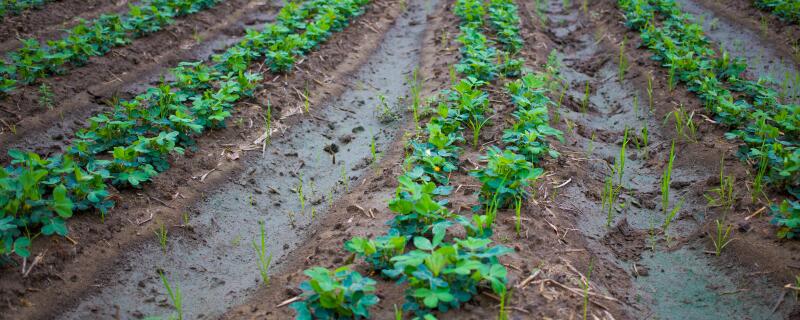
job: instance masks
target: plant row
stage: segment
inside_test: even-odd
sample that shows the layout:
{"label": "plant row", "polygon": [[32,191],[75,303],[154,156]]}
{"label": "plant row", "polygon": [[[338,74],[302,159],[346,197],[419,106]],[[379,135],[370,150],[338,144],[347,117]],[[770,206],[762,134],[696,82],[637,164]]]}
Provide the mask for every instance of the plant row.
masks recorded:
{"label": "plant row", "polygon": [[[796,200],[800,194],[800,149],[797,144],[800,131],[800,105],[781,102],[781,97],[765,80],[753,81],[745,78],[747,64],[744,59],[731,57],[727,52],[716,52],[700,25],[691,22],[690,16],[682,12],[674,0],[621,0],[617,3],[625,13],[627,26],[640,32],[643,44],[654,53],[653,59],[669,70],[669,86],[678,81],[685,83],[689,90],[697,94],[718,122],[731,128],[726,137],[743,143],[738,153],[742,159],[754,164],[757,171],[754,183],[755,193],[762,193],[762,184],[769,184],[785,190]],[[787,236],[790,229],[799,230],[788,226],[800,224],[800,211],[794,210],[787,218],[794,221],[788,224],[775,219],[781,225],[779,236]],[[784,216],[779,210],[772,210],[777,216]],[[792,202],[791,207],[798,208],[797,202]]]}
{"label": "plant row", "polygon": [[[497,148],[489,149],[485,158],[487,166],[469,172],[482,182],[481,203],[471,219],[449,211],[447,197],[453,189],[449,182],[450,175],[458,170],[466,128],[476,131],[475,123],[485,123],[490,110],[489,95],[481,88],[489,83],[478,78],[487,74],[477,69],[461,69],[465,77],[428,102],[435,112],[416,138],[408,142],[403,175],[398,177],[398,187],[388,206],[395,216],[387,223],[390,228],[384,235],[371,238],[355,237],[345,243],[345,248],[368,263],[371,269],[385,279],[390,279],[407,285],[403,311],[413,312],[417,318],[434,319],[433,311],[445,312],[459,307],[473,298],[481,287],[486,286],[501,297],[506,298],[507,271],[497,258],[512,251],[502,246],[492,246],[492,228],[497,209],[515,204],[519,206],[528,195],[527,190],[530,182],[542,174],[542,170],[534,166],[530,159],[538,162],[542,154],[552,154],[543,138],[557,133],[547,125],[546,107],[549,101],[539,87],[542,76],[528,75],[507,85],[508,91],[518,108],[513,128],[506,131],[508,135],[525,134],[532,140],[508,139],[507,143],[516,147],[502,151]],[[301,284],[304,300],[292,304],[299,319],[369,318],[368,307],[377,303],[374,281],[344,267],[333,271],[317,267],[305,271],[311,279]],[[463,42],[463,34],[484,29],[483,1],[459,0],[453,9],[462,21],[462,65],[482,53],[477,50],[493,51],[493,41]],[[455,223],[464,227],[467,236],[462,239],[447,236],[447,232]],[[514,6],[510,1],[493,0],[490,5]],[[493,14],[490,22],[494,26],[509,22],[499,22]],[[512,18],[519,24],[514,7]],[[402,311],[396,309],[397,316],[402,319]],[[517,33],[507,36],[519,38]],[[482,207],[485,214],[477,214]]]}
{"label": "plant row", "polygon": [[755,6],[761,9],[769,11],[786,21],[796,23],[800,23],[800,1],[794,0],[755,0]]}
{"label": "plant row", "polygon": [[81,19],[76,26],[67,31],[66,35],[58,40],[42,42],[32,38],[22,40],[22,47],[7,54],[5,61],[0,60],[0,93],[10,93],[20,84],[29,84],[39,79],[54,75],[64,74],[70,67],[83,65],[92,57],[105,55],[114,47],[127,45],[135,39],[160,30],[164,27],[175,22],[175,18],[192,14],[215,6],[224,0],[148,0],[140,5],[129,5],[129,11],[124,14],[105,14],[96,19],[88,21]]}
{"label": "plant row", "polygon": [[76,211],[94,209],[105,215],[114,204],[109,197],[108,184],[118,187],[138,187],[169,167],[169,157],[195,147],[194,138],[209,129],[224,127],[234,103],[252,95],[263,74],[246,71],[250,64],[263,60],[272,72],[287,72],[296,59],[316,47],[333,33],[342,30],[352,18],[361,14],[368,0],[313,0],[300,5],[289,3],[282,8],[275,23],[268,24],[261,30],[249,29],[244,39],[221,54],[213,55],[210,62],[184,62],[171,71],[175,81],[165,81],[130,100],[120,100],[113,103],[113,111],[99,114],[89,119],[90,125],[76,133],[66,152],[43,158],[36,154],[14,150],[8,151],[13,163],[0,171],[0,254],[27,257],[30,239],[38,235],[67,235],[65,221]]}
{"label": "plant row", "polygon": [[52,0],[0,0],[0,18],[1,18],[7,15],[17,15],[23,11],[41,6]]}

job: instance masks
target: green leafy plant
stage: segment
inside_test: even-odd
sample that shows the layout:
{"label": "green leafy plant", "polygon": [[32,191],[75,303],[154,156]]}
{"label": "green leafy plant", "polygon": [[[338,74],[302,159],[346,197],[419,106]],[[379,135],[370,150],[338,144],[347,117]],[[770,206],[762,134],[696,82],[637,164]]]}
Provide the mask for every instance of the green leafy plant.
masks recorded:
{"label": "green leafy plant", "polygon": [[714,115],[715,121],[733,129],[726,134],[726,138],[738,141],[741,145],[738,155],[756,168],[757,173],[752,190],[754,199],[763,195],[763,187],[769,185],[782,188],[791,195],[800,194],[800,150],[797,145],[798,129],[798,120],[788,115],[797,113],[800,106],[781,102],[781,93],[770,87],[768,81],[747,79],[747,63],[744,59],[733,57],[726,51],[718,52],[716,46],[708,40],[703,31],[703,27],[693,22],[691,16],[684,13],[675,1],[621,0],[617,3],[625,14],[627,26],[640,32],[643,46],[649,48],[654,54],[653,59],[669,70],[670,88],[677,82],[682,82],[701,99],[708,111]]}
{"label": "green leafy plant", "polygon": [[493,197],[496,197],[497,205],[502,208],[506,207],[516,199],[525,199],[528,195],[527,187],[542,175],[544,170],[540,168],[534,168],[533,164],[526,160],[524,156],[517,154],[510,150],[506,150],[502,151],[496,147],[490,147],[487,151],[487,155],[483,158],[488,161],[486,167],[471,171],[470,175],[475,177],[482,183],[481,194],[482,203],[489,203]]}
{"label": "green leafy plant", "polygon": [[[800,5],[796,1],[788,0],[756,0],[754,2],[755,6],[764,10],[768,10],[782,19],[796,23],[800,23]],[[765,20],[762,17],[762,25],[766,24]]]}
{"label": "green leafy plant", "polygon": [[373,270],[378,271],[391,268],[391,258],[398,255],[403,254],[408,239],[404,236],[401,236],[396,229],[390,229],[388,234],[375,239],[371,239],[360,237],[355,237],[345,243],[345,248],[349,251],[354,253],[358,256],[363,258],[372,266]]}
{"label": "green leafy plant", "polygon": [[396,192],[396,196],[389,203],[389,209],[396,214],[394,218],[388,222],[390,226],[398,231],[400,235],[411,236],[428,234],[432,227],[437,223],[445,220],[453,215],[444,205],[447,202],[441,201],[435,201],[435,196],[448,195],[451,191],[452,187],[438,187],[433,182],[417,183],[410,176],[404,175],[398,178],[399,185]]}
{"label": "green leafy plant", "polygon": [[295,302],[290,305],[297,313],[296,319],[370,319],[369,308],[378,303],[379,299],[373,292],[375,291],[375,281],[345,267],[341,267],[333,271],[319,267],[314,267],[303,271],[310,279],[301,283],[300,288],[303,292],[303,300]]}
{"label": "green leafy plant", "polygon": [[488,282],[495,293],[502,294],[506,291],[506,269],[498,260],[499,256],[507,253],[511,250],[501,246],[490,247],[491,240],[485,239],[469,238],[465,240],[455,239],[455,244],[437,242],[435,237],[433,242],[423,237],[415,237],[413,242],[417,249],[392,258],[393,269],[383,271],[384,274],[399,281],[409,283],[403,310],[412,311],[421,317],[433,310],[444,312],[470,300],[477,294],[478,286],[481,282]]}
{"label": "green leafy plant", "polygon": [[[353,17],[362,14],[366,0],[339,0],[335,1],[313,1],[301,4],[286,4],[274,22],[261,29],[248,29],[245,39],[205,62],[182,63],[172,71],[174,80],[164,81],[129,100],[115,99],[111,104],[111,110],[90,117],[88,126],[76,133],[64,152],[44,158],[10,149],[11,163],[0,171],[0,222],[0,254],[29,255],[28,246],[37,235],[67,235],[66,220],[76,211],[96,210],[103,217],[113,205],[106,188],[109,183],[118,188],[138,187],[169,167],[169,157],[195,147],[193,138],[209,128],[223,127],[235,103],[254,94],[263,72],[248,72],[247,68],[263,58],[268,66],[280,63],[285,67],[329,37],[332,32],[342,30]],[[113,16],[99,18],[109,29],[95,30],[83,25],[81,35],[106,34],[96,43],[105,52],[127,37],[126,28],[151,32],[184,12],[195,12],[217,2],[210,0],[165,0],[158,5],[167,5],[169,9],[130,7],[131,18],[123,21]],[[57,50],[73,50],[59,44],[51,44],[45,49],[36,41],[24,40],[21,48],[9,54],[9,62],[0,65],[3,86],[15,82],[29,83],[49,74],[62,72],[57,67],[82,61],[87,55],[82,53],[68,58],[55,54]],[[282,54],[289,58],[279,61],[272,59]],[[42,63],[53,68],[44,70]],[[283,69],[269,69],[278,73]]]}
{"label": "green leafy plant", "polygon": [[800,202],[796,201],[784,200],[779,204],[770,206],[773,213],[773,217],[771,223],[778,226],[777,236],[780,238],[794,239],[800,236]]}

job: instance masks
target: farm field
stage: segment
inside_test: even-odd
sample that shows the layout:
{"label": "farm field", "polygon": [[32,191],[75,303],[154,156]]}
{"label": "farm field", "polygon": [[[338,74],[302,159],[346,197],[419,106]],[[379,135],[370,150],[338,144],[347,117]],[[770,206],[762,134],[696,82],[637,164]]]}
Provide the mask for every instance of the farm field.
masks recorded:
{"label": "farm field", "polygon": [[0,319],[800,319],[800,65],[800,6],[793,0],[315,0],[289,2],[266,0],[0,0]]}

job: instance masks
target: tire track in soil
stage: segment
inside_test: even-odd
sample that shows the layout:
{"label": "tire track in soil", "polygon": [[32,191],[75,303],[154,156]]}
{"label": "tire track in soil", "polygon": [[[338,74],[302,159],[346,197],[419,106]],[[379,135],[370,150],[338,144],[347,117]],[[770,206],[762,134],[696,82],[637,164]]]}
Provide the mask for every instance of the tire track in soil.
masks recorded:
{"label": "tire track in soil", "polygon": [[[647,112],[646,71],[633,60],[622,84],[618,80],[619,43],[623,37],[597,17],[612,16],[611,23],[617,23],[613,1],[591,6],[592,20],[579,12],[579,4],[565,11],[561,1],[550,0],[544,10],[550,21],[549,32],[563,58],[562,74],[569,85],[566,103],[559,113],[572,125],[561,125],[561,129],[572,133],[567,135],[568,157],[586,159],[569,165],[581,181],[569,185],[561,192],[560,202],[573,204],[583,214],[576,217],[576,224],[593,254],[600,256],[603,262],[615,264],[633,284],[626,296],[629,311],[636,318],[653,316],[662,319],[699,319],[712,315],[725,318],[774,319],[792,312],[793,303],[786,302],[773,314],[772,309],[782,290],[780,285],[740,264],[714,258],[706,253],[710,241],[704,235],[713,212],[708,209],[703,194],[719,172],[719,154],[725,154],[725,144],[716,145],[715,133],[702,128],[699,132],[700,141],[694,143],[676,142],[676,162],[673,174],[670,203],[674,205],[681,199],[686,201],[667,232],[673,240],[667,242],[662,234],[650,235],[651,230],[659,230],[664,218],[660,204],[660,183],[672,139],[677,136],[671,122],[664,124],[664,115],[674,107],[655,93],[655,110]],[[650,153],[637,151],[633,143],[628,144],[621,199],[627,209],[615,210],[611,229],[606,226],[607,215],[601,209],[601,189],[621,148],[624,130],[628,127],[637,131],[646,123],[649,129]],[[581,112],[587,81],[590,87],[588,112]],[[667,90],[663,84],[654,80],[655,91]],[[638,110],[634,107],[634,96],[638,96]],[[732,159],[725,162],[740,165]]]}
{"label": "tire track in soil", "polygon": [[[45,154],[61,151],[64,140],[70,139],[72,134],[86,124],[86,119],[100,112],[111,109],[103,102],[115,97],[129,98],[152,85],[157,85],[161,76],[169,76],[167,69],[177,66],[178,62],[205,59],[212,54],[234,43],[242,37],[245,28],[258,27],[272,20],[279,9],[277,0],[260,1],[246,0],[232,0],[177,21],[160,32],[135,40],[132,44],[114,49],[104,56],[91,58],[87,65],[69,71],[66,75],[44,79],[54,93],[55,106],[51,111],[38,104],[39,92],[37,86],[25,86],[0,102],[0,119],[7,123],[0,131],[0,145],[5,146],[0,156],[0,163],[7,163],[9,159],[5,151],[15,148]],[[16,126],[16,134],[11,133],[8,126]],[[195,38],[204,40],[199,44]]]}
{"label": "tire track in soil", "polygon": [[[379,49],[353,77],[351,88],[318,112],[314,109],[313,117],[298,115],[302,119],[271,142],[268,152],[262,157],[244,160],[242,165],[248,169],[232,181],[221,185],[192,210],[192,234],[170,238],[166,255],[155,241],[129,251],[123,261],[123,268],[116,271],[118,280],[105,286],[99,293],[83,301],[77,308],[63,315],[61,319],[84,319],[91,316],[109,317],[114,310],[92,312],[96,306],[111,306],[138,315],[169,314],[160,302],[167,294],[155,270],[162,270],[170,281],[179,284],[185,298],[185,318],[215,317],[225,311],[228,305],[243,301],[261,282],[257,269],[257,259],[249,242],[259,233],[259,220],[264,222],[268,239],[268,252],[273,255],[273,266],[277,266],[304,239],[315,220],[324,215],[335,194],[339,194],[347,188],[340,183],[344,174],[348,183],[359,181],[361,176],[372,171],[370,148],[374,133],[379,153],[384,153],[397,130],[400,119],[390,124],[382,124],[375,113],[375,106],[379,105],[377,95],[383,95],[388,103],[402,105],[409,89],[406,79],[417,64],[420,36],[425,27],[423,8],[413,5],[410,14],[401,16],[385,37]],[[299,187],[303,190],[304,203],[299,201]],[[326,150],[338,150],[333,158]]]}
{"label": "tire track in soil", "polygon": [[[378,0],[368,5],[366,14],[358,18],[344,31],[337,33],[317,50],[308,54],[305,59],[297,63],[295,71],[287,75],[266,75],[262,89],[252,101],[260,103],[243,102],[235,110],[227,129],[213,131],[197,139],[198,150],[172,160],[172,168],[157,177],[142,190],[126,190],[114,195],[118,204],[101,224],[96,216],[84,214],[73,217],[69,222],[70,234],[75,243],[60,238],[38,239],[33,243],[32,253],[44,253],[44,258],[30,274],[28,278],[21,278],[16,267],[6,266],[0,276],[0,318],[53,318],[79,305],[83,299],[98,293],[103,286],[110,286],[120,280],[118,271],[128,269],[123,258],[129,251],[159,242],[154,235],[161,221],[169,228],[169,236],[191,241],[202,241],[193,238],[192,228],[181,228],[183,214],[202,201],[205,195],[214,193],[223,184],[246,171],[242,160],[260,158],[260,152],[237,151],[240,161],[231,161],[230,157],[234,151],[249,145],[264,132],[263,117],[265,100],[271,99],[274,114],[286,114],[304,102],[295,92],[309,86],[311,108],[339,95],[345,88],[342,84],[357,68],[365,63],[399,12],[397,3]],[[281,120],[281,128],[292,128],[303,120],[301,115],[293,115]],[[102,305],[89,308],[116,317],[115,306]],[[314,116],[316,120],[327,123],[325,119]],[[258,275],[253,264],[252,275]],[[58,286],[59,290],[45,289]],[[204,182],[198,178],[207,175]],[[151,270],[156,278],[156,270]]]}

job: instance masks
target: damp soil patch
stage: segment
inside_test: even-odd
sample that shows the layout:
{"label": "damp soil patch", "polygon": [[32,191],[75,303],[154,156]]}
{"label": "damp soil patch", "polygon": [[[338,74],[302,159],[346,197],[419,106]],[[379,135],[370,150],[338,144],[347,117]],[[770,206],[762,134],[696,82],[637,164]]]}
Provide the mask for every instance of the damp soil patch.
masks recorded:
{"label": "damp soil patch", "polygon": [[[304,241],[317,220],[324,216],[330,203],[360,182],[358,178],[375,170],[374,161],[379,159],[395,136],[405,110],[400,110],[409,88],[406,80],[418,63],[420,39],[425,26],[424,11],[402,16],[389,32],[378,50],[352,79],[350,88],[339,97],[321,108],[312,108],[310,114],[297,115],[301,120],[272,139],[264,155],[249,156],[242,160],[245,171],[207,196],[204,201],[190,211],[190,230],[175,229],[175,235],[170,235],[165,252],[156,241],[135,248],[124,258],[117,279],[64,315],[63,319],[79,319],[99,315],[112,316],[113,308],[98,307],[112,305],[132,316],[168,314],[170,309],[163,304],[166,295],[157,271],[161,269],[170,281],[180,286],[184,296],[184,315],[190,318],[216,317],[231,305],[242,301],[261,284],[252,241],[258,238],[260,223],[264,224],[267,237],[267,250],[273,257],[273,268],[277,268],[296,246]],[[354,214],[369,214],[354,207]],[[387,123],[392,113],[399,117]]]}

